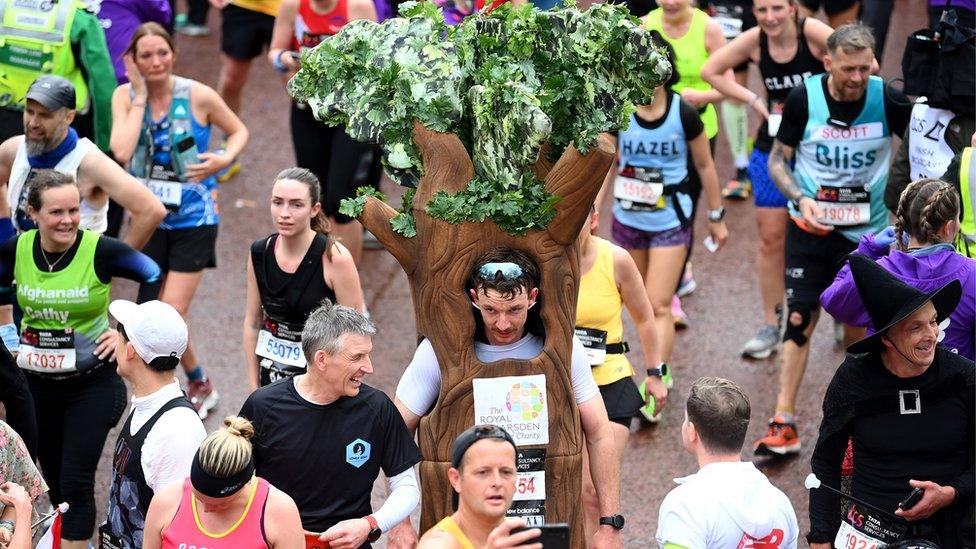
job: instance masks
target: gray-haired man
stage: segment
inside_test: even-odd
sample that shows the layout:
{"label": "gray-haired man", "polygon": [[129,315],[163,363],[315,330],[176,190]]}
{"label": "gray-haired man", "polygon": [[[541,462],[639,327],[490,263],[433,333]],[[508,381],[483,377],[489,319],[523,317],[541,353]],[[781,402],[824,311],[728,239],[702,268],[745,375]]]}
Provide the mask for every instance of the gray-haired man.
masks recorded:
{"label": "gray-haired man", "polygon": [[[292,497],[299,508],[304,529],[316,535],[334,549],[349,549],[364,547],[409,515],[419,502],[419,492],[413,466],[421,460],[421,455],[392,401],[382,392],[363,383],[363,378],[373,371],[370,355],[375,328],[367,318],[354,309],[326,301],[307,318],[302,335],[302,347],[308,365],[307,373],[268,385],[251,394],[242,407],[240,415],[252,421],[257,432],[253,440],[256,473]],[[389,478],[392,491],[384,504],[373,514],[369,496],[380,470]]]}

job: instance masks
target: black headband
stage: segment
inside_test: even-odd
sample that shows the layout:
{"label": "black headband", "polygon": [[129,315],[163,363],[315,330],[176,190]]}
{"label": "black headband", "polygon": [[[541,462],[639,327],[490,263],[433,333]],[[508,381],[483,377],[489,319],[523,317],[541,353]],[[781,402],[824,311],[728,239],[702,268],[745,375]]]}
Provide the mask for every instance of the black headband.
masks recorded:
{"label": "black headband", "polygon": [[236,493],[248,483],[254,474],[253,458],[243,470],[232,476],[224,478],[214,476],[204,470],[201,464],[198,451],[195,455],[191,467],[190,478],[193,488],[205,496],[216,498],[226,498]]}
{"label": "black headband", "polygon": [[486,424],[473,426],[460,434],[455,440],[452,449],[452,467],[457,468],[470,446],[482,439],[495,439],[505,441],[511,444],[513,448],[517,450],[515,442],[509,433],[504,428],[494,425]]}

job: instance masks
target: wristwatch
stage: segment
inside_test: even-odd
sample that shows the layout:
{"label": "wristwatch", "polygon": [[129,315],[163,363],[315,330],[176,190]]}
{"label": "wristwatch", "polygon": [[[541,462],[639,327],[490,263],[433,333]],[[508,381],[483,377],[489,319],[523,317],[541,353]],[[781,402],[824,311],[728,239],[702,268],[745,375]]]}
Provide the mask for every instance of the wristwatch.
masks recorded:
{"label": "wristwatch", "polygon": [[662,377],[668,374],[668,367],[667,363],[663,362],[656,368],[650,368],[646,369],[646,376],[652,376]]}
{"label": "wristwatch", "polygon": [[367,541],[371,543],[377,541],[381,536],[382,532],[378,525],[376,519],[371,515],[366,515],[365,519],[368,523],[371,529],[370,530],[367,537]]}
{"label": "wristwatch", "polygon": [[708,222],[718,222],[723,220],[726,214],[726,210],[723,206],[719,206],[716,210],[708,210]]}
{"label": "wristwatch", "polygon": [[624,517],[620,514],[614,514],[616,515],[600,517],[599,522],[600,525],[608,525],[612,526],[615,530],[622,530],[624,526],[625,522]]}

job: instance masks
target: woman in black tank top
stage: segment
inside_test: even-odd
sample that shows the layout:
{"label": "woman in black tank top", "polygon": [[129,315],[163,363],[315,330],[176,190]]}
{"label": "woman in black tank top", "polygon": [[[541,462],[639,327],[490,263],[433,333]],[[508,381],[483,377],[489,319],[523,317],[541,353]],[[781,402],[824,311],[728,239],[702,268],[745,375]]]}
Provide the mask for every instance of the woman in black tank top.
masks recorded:
{"label": "woman in black tank top", "polygon": [[[779,124],[783,105],[790,91],[808,77],[823,72],[822,59],[827,50],[826,39],[834,30],[819,20],[797,18],[794,0],[755,0],[753,10],[759,25],[744,32],[711,56],[702,68],[701,76],[726,96],[745,102],[757,112],[761,118],[748,170],[754,193],[759,241],[756,266],[764,316],[763,323],[757,334],[745,343],[741,353],[748,358],[763,359],[774,353],[779,342],[779,323],[778,312],[784,297],[784,243],[787,220],[786,200],[769,177],[767,166],[768,155]],[[724,75],[731,69],[749,60],[758,65],[766,99]]]}
{"label": "woman in black tank top", "polygon": [[326,299],[364,312],[364,302],[357,268],[348,250],[329,235],[328,223],[321,211],[319,180],[310,171],[303,168],[289,168],[278,174],[272,189],[271,213],[278,232],[252,243],[247,268],[248,289],[243,335],[248,381],[252,391],[279,379],[305,372],[305,358],[301,348],[301,335],[306,318]]}

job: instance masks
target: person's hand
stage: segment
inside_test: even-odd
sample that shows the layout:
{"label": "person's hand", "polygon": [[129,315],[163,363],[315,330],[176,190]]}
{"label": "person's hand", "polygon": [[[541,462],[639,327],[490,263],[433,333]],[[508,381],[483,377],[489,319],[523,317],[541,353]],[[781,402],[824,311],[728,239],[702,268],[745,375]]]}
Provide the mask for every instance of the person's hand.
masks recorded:
{"label": "person's hand", "polygon": [[691,88],[684,88],[680,94],[682,98],[693,106],[700,109],[708,104],[708,92],[698,90]]}
{"label": "person's hand", "polygon": [[136,65],[133,53],[123,55],[123,60],[126,78],[129,80],[134,96],[134,101],[139,100],[147,101],[147,89],[144,78]]}
{"label": "person's hand", "polygon": [[513,534],[510,532],[514,529],[524,526],[524,521],[521,519],[506,519],[503,523],[491,531],[487,539],[487,543],[484,549],[509,549],[513,548],[528,549],[542,549],[542,542],[531,542],[531,540],[536,539],[541,535],[541,530],[534,528]]}
{"label": "person's hand", "polygon": [[718,247],[718,249],[725,245],[729,237],[729,233],[724,221],[720,221],[716,222],[709,222],[709,232],[714,242]]}
{"label": "person's hand", "polygon": [[419,542],[418,536],[416,531],[413,527],[409,517],[402,522],[391,528],[386,537],[388,549],[412,549],[416,548]]}
{"label": "person's hand", "polygon": [[590,545],[590,549],[619,549],[623,547],[620,531],[609,525],[601,525],[596,532]]}
{"label": "person's hand", "polygon": [[804,221],[812,228],[822,231],[828,232],[833,230],[834,226],[822,224],[818,221],[823,215],[823,211],[815,201],[808,197],[803,197],[798,201],[799,210]]}
{"label": "person's hand", "polygon": [[649,405],[652,399],[655,401],[654,410],[655,416],[659,415],[665,407],[668,395],[668,389],[660,376],[647,376],[645,383],[645,405]]}
{"label": "person's hand", "polygon": [[199,182],[213,175],[230,164],[231,158],[225,154],[218,154],[211,152],[206,152],[196,155],[202,162],[195,164],[190,164],[186,165],[185,174],[188,180],[195,182]]}
{"label": "person's hand", "polygon": [[12,506],[16,509],[21,510],[25,509],[29,510],[31,506],[31,498],[25,489],[19,484],[11,482],[7,482],[0,485],[0,502],[7,506]]}
{"label": "person's hand", "polygon": [[761,95],[760,97],[757,93],[750,102],[749,105],[761,118],[760,122],[763,122],[768,119],[770,114],[767,107],[766,102],[762,100]]}
{"label": "person's hand", "polygon": [[115,361],[114,353],[119,336],[118,331],[110,329],[100,335],[96,340],[96,346],[94,353],[100,360],[104,360],[112,356],[112,361]]}
{"label": "person's hand", "polygon": [[895,229],[893,226],[889,226],[874,235],[873,240],[877,248],[890,248],[890,246],[896,242],[896,236]]}
{"label": "person's hand", "polygon": [[916,521],[928,518],[939,510],[952,504],[956,497],[956,492],[954,488],[940,485],[930,481],[909,480],[909,484],[913,489],[918,488],[924,491],[922,498],[912,507],[907,510],[897,509],[894,513],[908,521]]}
{"label": "person's hand", "polygon": [[342,521],[325,531],[319,538],[320,541],[328,542],[331,549],[358,549],[366,540],[371,529],[369,522],[363,518]]}

